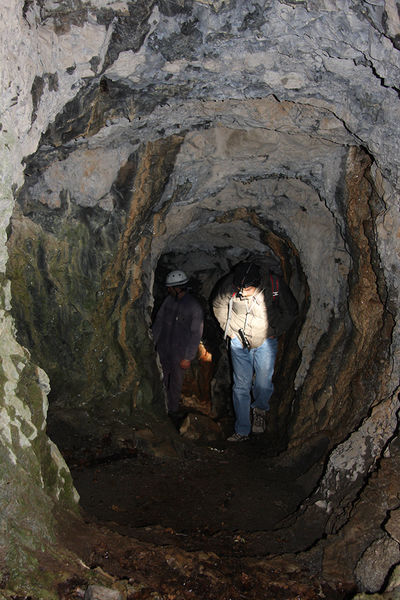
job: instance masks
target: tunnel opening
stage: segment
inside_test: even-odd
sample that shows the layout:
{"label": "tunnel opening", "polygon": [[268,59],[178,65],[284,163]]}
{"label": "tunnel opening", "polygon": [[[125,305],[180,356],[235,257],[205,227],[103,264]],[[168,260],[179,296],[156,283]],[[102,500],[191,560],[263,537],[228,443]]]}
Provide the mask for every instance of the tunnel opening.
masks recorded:
{"label": "tunnel opening", "polygon": [[[258,261],[264,270],[269,269],[286,280],[293,288],[300,310],[293,328],[280,338],[274,378],[275,391],[271,399],[269,435],[273,438],[273,446],[276,453],[284,450],[288,443],[290,428],[290,416],[294,400],[294,380],[301,357],[299,348],[296,341],[307,312],[307,298],[309,294],[304,273],[302,272],[298,254],[289,241],[272,232],[268,226],[262,224],[255,214],[250,213],[244,218],[242,214],[241,223],[249,223],[249,232],[254,241],[254,249],[250,242],[245,246],[235,245],[235,230],[220,230],[218,246],[212,246],[206,227],[191,232],[189,245],[179,236],[169,243],[168,248],[160,257],[155,271],[153,292],[154,298],[153,319],[165,295],[164,281],[168,272],[174,269],[182,269],[191,276],[190,289],[204,308],[204,333],[198,357],[185,377],[182,396],[183,415],[180,424],[186,437],[205,438],[204,433],[197,432],[193,423],[183,421],[185,410],[207,415],[220,426],[221,440],[233,429],[232,390],[232,368],[226,341],[212,311],[212,298],[219,281],[241,261]],[[210,430],[211,435],[216,436],[215,431]]]}

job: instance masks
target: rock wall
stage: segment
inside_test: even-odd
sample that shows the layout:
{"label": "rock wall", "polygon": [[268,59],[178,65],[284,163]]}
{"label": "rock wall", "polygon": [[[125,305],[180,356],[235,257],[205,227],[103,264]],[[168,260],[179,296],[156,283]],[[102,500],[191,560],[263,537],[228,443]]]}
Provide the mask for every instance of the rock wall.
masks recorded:
{"label": "rock wall", "polygon": [[[35,24],[35,17],[31,24],[24,14],[27,3],[19,2],[11,4],[1,1],[1,107],[0,111],[1,211],[0,269],[1,273],[0,342],[1,366],[0,435],[1,439],[0,496],[3,517],[0,535],[1,552],[0,557],[1,586],[44,597],[46,586],[52,587],[50,581],[41,572],[40,565],[45,553],[59,555],[58,562],[66,557],[62,549],[56,546],[56,519],[54,511],[62,507],[66,510],[76,512],[78,499],[67,465],[56,447],[46,435],[46,420],[48,405],[49,380],[44,371],[33,363],[28,350],[17,344],[14,322],[10,313],[12,305],[10,283],[5,277],[7,259],[6,232],[14,205],[13,190],[23,182],[23,157],[36,149],[42,131],[63,105],[69,93],[62,83],[56,92],[53,87],[46,84],[43,94],[49,98],[46,110],[37,116],[35,126],[31,122],[33,104],[31,92],[35,76],[53,70],[53,65],[62,58],[63,53],[56,43],[57,35],[49,29],[43,28],[40,36]],[[70,85],[79,80],[79,76],[70,80]],[[79,44],[85,45],[84,39],[80,38]],[[69,87],[70,98],[75,94]],[[38,7],[32,7],[35,14]]]}

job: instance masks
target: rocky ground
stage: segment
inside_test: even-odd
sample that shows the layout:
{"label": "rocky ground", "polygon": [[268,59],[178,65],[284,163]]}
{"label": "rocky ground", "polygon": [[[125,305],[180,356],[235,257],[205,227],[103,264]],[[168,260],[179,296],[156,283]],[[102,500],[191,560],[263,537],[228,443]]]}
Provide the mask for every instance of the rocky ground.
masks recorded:
{"label": "rocky ground", "polygon": [[[349,582],[327,582],[320,579],[318,551],[301,554],[318,539],[321,523],[294,526],[297,508],[315,487],[322,470],[322,459],[318,460],[320,446],[316,443],[297,456],[275,456],[273,438],[266,434],[240,444],[229,444],[224,441],[207,442],[184,440],[181,436],[160,442],[160,435],[144,427],[137,431],[134,443],[121,442],[121,431],[117,445],[108,435],[96,447],[80,446],[64,423],[60,429],[53,423],[53,434],[62,445],[81,499],[83,522],[69,519],[61,528],[61,537],[65,546],[81,557],[88,576],[69,577],[59,590],[60,597],[73,600],[82,596],[91,576],[96,573],[107,588],[121,589],[128,599],[184,600],[188,598],[222,600],[257,599],[336,600],[348,597],[354,592]],[[311,468],[310,453],[314,454]]]}

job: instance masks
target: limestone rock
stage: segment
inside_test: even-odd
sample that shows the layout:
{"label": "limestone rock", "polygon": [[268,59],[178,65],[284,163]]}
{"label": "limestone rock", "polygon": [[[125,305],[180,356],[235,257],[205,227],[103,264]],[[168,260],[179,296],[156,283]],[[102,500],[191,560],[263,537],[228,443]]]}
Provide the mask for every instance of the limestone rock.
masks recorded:
{"label": "limestone rock", "polygon": [[117,590],[115,590],[98,585],[89,585],[85,592],[84,600],[123,600],[123,594]]}
{"label": "limestone rock", "polygon": [[356,567],[355,572],[360,588],[368,592],[376,592],[380,590],[385,582],[387,573],[391,570],[392,567],[400,562],[400,550],[399,543],[394,540],[387,537],[383,537],[374,541],[366,550],[360,559]]}
{"label": "limestone rock", "polygon": [[400,508],[391,512],[388,520],[385,525],[385,529],[396,542],[400,544]]}
{"label": "limestone rock", "polygon": [[220,426],[214,421],[205,415],[189,413],[185,419],[179,430],[180,434],[185,438],[198,441],[209,442],[220,440],[222,436],[222,431]]}

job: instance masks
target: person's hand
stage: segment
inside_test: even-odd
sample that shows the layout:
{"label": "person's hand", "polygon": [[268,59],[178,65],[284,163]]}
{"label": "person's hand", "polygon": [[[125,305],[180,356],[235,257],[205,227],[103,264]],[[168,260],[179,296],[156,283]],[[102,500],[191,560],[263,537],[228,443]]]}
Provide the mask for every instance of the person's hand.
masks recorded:
{"label": "person's hand", "polygon": [[187,359],[182,359],[180,362],[180,367],[185,370],[189,369],[191,364],[191,361]]}

